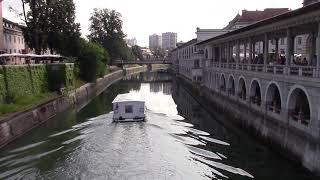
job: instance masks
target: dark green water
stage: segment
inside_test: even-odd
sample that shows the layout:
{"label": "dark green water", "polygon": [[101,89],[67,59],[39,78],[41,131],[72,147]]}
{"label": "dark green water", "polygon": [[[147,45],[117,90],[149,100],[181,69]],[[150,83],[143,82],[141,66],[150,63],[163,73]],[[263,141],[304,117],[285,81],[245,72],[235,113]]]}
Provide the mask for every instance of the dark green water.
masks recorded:
{"label": "dark green water", "polygon": [[[86,106],[78,112],[74,109],[61,114],[17,141],[0,150],[0,179],[106,179],[151,180],[155,179],[168,180],[231,179],[288,180],[317,179],[301,167],[272,151],[256,139],[249,136],[241,130],[234,128],[227,128],[215,120],[208,112],[204,111],[194,98],[176,81],[172,82],[167,74],[148,73],[133,77],[115,84],[93,100]],[[130,93],[138,95],[142,95],[146,98],[147,112],[147,121],[142,123],[112,123],[112,101],[118,93]]]}

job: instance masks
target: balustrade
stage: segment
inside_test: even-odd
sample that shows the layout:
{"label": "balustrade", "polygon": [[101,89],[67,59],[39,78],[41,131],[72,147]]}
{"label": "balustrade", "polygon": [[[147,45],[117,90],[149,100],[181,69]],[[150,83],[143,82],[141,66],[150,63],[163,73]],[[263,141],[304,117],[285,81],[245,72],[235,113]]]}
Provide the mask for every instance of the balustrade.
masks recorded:
{"label": "balustrade", "polygon": [[315,66],[304,66],[290,65],[290,66],[274,64],[273,65],[253,64],[232,63],[213,63],[212,67],[219,68],[235,70],[242,71],[263,72],[273,74],[279,74],[277,75],[286,74],[292,76],[297,76],[315,78],[317,77],[317,70]]}

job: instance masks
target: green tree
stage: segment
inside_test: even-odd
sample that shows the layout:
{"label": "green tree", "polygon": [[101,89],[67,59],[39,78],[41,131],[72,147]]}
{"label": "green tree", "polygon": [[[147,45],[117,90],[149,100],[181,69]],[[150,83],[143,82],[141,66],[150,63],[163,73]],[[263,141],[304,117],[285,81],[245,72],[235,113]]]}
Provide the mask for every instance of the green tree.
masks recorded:
{"label": "green tree", "polygon": [[80,49],[79,62],[80,74],[79,74],[82,79],[88,82],[93,82],[99,77],[101,77],[105,75],[107,67],[106,66],[107,61],[108,63],[109,56],[108,54],[102,46],[96,43],[88,41],[84,39],[80,39]]}
{"label": "green tree", "polygon": [[90,19],[90,28],[89,26],[90,34],[88,37],[93,42],[101,44],[110,54],[111,60],[120,59],[127,59],[130,54],[124,40],[125,36],[122,30],[122,25],[121,14],[113,10],[105,9],[95,9]]}
{"label": "green tree", "polygon": [[25,37],[26,41],[30,48],[34,49],[37,54],[41,54],[42,51],[48,48],[57,52],[63,55],[74,55],[78,53],[77,49],[79,49],[80,25],[77,23],[75,23],[75,5],[73,0],[21,0],[23,8],[23,14],[25,23],[27,27],[24,32]]}
{"label": "green tree", "polygon": [[141,50],[140,46],[134,45],[136,46],[134,46],[130,49],[132,49],[133,56],[134,54],[135,59],[143,60],[142,50]]}
{"label": "green tree", "polygon": [[160,48],[157,48],[153,50],[152,53],[154,57],[159,58],[164,58],[165,56],[165,50]]}

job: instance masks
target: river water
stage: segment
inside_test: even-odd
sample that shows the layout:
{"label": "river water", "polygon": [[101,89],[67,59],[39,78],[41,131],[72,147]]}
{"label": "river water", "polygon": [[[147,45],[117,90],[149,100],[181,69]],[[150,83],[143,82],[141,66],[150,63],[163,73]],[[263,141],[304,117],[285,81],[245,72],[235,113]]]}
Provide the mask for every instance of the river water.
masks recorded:
{"label": "river water", "polygon": [[[249,136],[242,130],[225,126],[214,119],[209,113],[202,109],[194,97],[182,86],[177,81],[171,82],[172,78],[168,74],[158,73],[144,73],[133,77],[128,78],[113,85],[100,95],[92,100],[87,106],[80,110],[70,110],[55,117],[30,133],[0,150],[0,179],[88,179],[151,180],[155,179],[164,180],[230,179],[240,180],[250,179],[267,180],[291,180],[316,179],[300,166],[288,160],[271,150],[258,140]],[[112,123],[112,101],[118,93],[130,93],[144,97],[146,101],[147,111],[146,110],[147,121],[135,123]]]}

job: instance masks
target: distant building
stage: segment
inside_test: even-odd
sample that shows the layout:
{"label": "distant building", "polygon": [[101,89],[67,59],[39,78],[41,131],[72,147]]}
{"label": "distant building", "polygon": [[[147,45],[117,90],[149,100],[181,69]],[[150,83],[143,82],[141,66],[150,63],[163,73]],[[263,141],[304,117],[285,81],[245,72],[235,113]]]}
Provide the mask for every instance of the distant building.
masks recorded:
{"label": "distant building", "polygon": [[25,41],[23,33],[23,28],[25,28],[25,27],[16,23],[10,21],[4,18],[3,19],[3,30],[4,42],[3,40],[4,46],[4,52],[9,54],[16,53],[20,54],[25,53],[26,47]]}
{"label": "distant building", "polygon": [[178,47],[184,44],[186,42],[181,41],[179,42],[177,42],[176,46]]}
{"label": "distant building", "polygon": [[131,46],[136,46],[137,45],[137,41],[136,38],[131,38],[133,39],[125,39],[127,45],[133,47]]}
{"label": "distant building", "polygon": [[237,14],[235,18],[231,21],[229,23],[224,29],[227,30],[234,30],[250,25],[259,21],[261,21],[275,16],[291,11],[287,8],[268,8],[262,11],[257,11],[259,10],[254,11],[242,10],[242,14]]}
{"label": "distant building", "polygon": [[150,49],[154,49],[161,48],[162,46],[162,37],[156,34],[152,34],[154,35],[150,35],[149,38],[149,47]]}
{"label": "distant building", "polygon": [[169,32],[165,32],[167,33],[162,33],[162,48],[168,50],[170,50],[176,48],[177,40],[177,33]]}
{"label": "distant building", "polygon": [[148,48],[143,47],[141,48],[142,52],[142,55],[144,60],[147,60],[152,58],[152,53],[150,49]]}
{"label": "distant building", "polygon": [[320,2],[320,0],[304,0],[303,5],[304,6],[305,6],[318,2]]}
{"label": "distant building", "polygon": [[[3,26],[0,26],[0,53],[4,53],[4,47],[3,40],[4,42],[3,33]],[[3,23],[2,8],[2,1],[0,1],[0,25],[4,24]]]}

